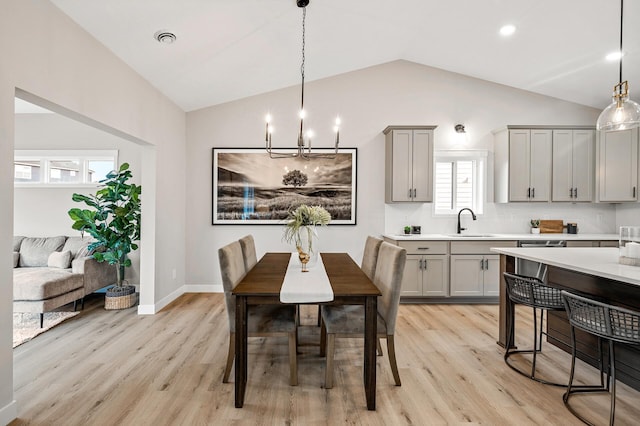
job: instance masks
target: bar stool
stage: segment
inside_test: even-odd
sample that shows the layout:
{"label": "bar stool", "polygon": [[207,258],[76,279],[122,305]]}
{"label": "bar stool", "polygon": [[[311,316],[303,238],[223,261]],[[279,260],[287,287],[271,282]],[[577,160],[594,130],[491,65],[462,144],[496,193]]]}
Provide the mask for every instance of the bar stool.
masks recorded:
{"label": "bar stool", "polygon": [[[614,424],[616,383],[615,366],[615,342],[636,345],[640,344],[640,312],[634,311],[600,302],[567,292],[561,291],[571,329],[572,351],[572,359],[569,382],[563,398],[564,404],[572,414],[587,424],[591,424],[571,407],[569,403],[569,397],[575,393],[596,392],[609,392],[609,375],[611,379],[610,392],[611,396],[610,411],[610,425]],[[606,386],[573,387],[576,355],[576,346],[575,327],[603,339],[609,340],[609,366]]]}
{"label": "bar stool", "polygon": [[[535,376],[536,368],[536,354],[542,351],[542,337],[547,333],[543,331],[544,311],[561,311],[565,309],[559,289],[546,285],[538,278],[508,273],[504,272],[504,275],[508,297],[512,312],[515,312],[515,304],[521,304],[533,308],[534,341],[533,348],[517,350],[510,347],[515,333],[515,316],[508,318],[507,331],[507,347],[504,356],[505,363],[513,370],[531,379],[547,385],[566,387],[565,383],[550,382]],[[511,355],[529,353],[533,355],[530,374],[512,365],[509,359]],[[540,310],[540,320],[538,329],[537,313]]]}

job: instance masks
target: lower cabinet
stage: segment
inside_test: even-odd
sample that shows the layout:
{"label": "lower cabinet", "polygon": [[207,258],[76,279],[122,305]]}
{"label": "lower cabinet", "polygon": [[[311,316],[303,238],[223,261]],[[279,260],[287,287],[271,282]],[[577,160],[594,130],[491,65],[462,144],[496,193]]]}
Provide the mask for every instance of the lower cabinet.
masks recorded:
{"label": "lower cabinet", "polygon": [[499,255],[450,255],[451,268],[450,287],[450,296],[499,296],[500,269],[500,259]]}
{"label": "lower cabinet", "polygon": [[448,255],[416,255],[408,254],[406,262],[401,291],[401,296],[447,296],[448,280]]}

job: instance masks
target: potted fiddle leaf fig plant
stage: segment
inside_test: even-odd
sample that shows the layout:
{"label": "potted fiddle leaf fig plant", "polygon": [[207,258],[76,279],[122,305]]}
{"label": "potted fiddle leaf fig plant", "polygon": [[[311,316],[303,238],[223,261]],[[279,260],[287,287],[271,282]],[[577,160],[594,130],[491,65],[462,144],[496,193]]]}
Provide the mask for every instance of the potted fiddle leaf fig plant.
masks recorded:
{"label": "potted fiddle leaf fig plant", "polygon": [[[84,195],[75,193],[71,196],[73,201],[84,203],[90,208],[73,208],[68,211],[70,218],[74,221],[72,228],[90,235],[96,240],[87,247],[93,252],[92,257],[99,262],[106,262],[116,266],[117,276],[117,281],[114,286],[108,289],[105,305],[106,309],[118,309],[133,306],[135,302],[135,287],[124,280],[124,274],[125,268],[131,266],[131,261],[127,255],[138,248],[137,242],[140,238],[141,204],[141,186],[129,182],[132,176],[128,163],[123,163],[118,170],[109,172],[104,180],[99,181],[101,185],[94,195]],[[109,297],[113,298],[110,303]]]}

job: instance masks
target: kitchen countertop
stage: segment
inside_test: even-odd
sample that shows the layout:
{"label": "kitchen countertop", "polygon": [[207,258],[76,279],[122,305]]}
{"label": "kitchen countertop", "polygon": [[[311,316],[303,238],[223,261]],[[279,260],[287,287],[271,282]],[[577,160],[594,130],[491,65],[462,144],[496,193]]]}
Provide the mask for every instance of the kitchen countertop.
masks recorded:
{"label": "kitchen countertop", "polygon": [[537,262],[578,272],[640,286],[640,267],[618,264],[619,252],[618,248],[602,248],[578,247],[576,248],[564,248],[560,251],[556,248],[491,248],[492,251],[497,253]]}
{"label": "kitchen countertop", "polygon": [[494,240],[498,241],[511,240],[521,241],[526,240],[532,241],[539,240],[544,241],[548,240],[585,241],[619,241],[619,234],[577,234],[556,233],[534,234],[512,234],[490,233],[473,233],[465,235],[465,233],[458,234],[450,234],[383,234],[383,237],[397,241],[416,241],[425,240],[456,241],[460,240],[481,241],[489,241]]}

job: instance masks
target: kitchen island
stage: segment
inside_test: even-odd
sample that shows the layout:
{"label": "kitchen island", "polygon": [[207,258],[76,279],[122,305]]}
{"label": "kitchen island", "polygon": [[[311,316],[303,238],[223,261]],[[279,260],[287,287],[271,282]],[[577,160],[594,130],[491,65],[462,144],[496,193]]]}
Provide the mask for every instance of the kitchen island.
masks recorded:
{"label": "kitchen island", "polygon": [[[547,264],[548,285],[574,292],[594,299],[640,311],[640,267],[618,264],[619,252],[617,248],[565,248],[561,250],[541,248],[493,248],[492,251],[500,254],[501,272],[515,272],[515,259],[519,258]],[[619,380],[640,390],[640,350],[630,345],[616,345],[616,369]],[[549,342],[565,350],[570,351],[570,328],[564,312],[549,312],[547,328]],[[513,341],[506,342],[507,318],[514,316],[507,302],[506,287],[501,279],[499,295],[499,331],[498,344],[504,347],[508,345],[513,346]],[[584,353],[579,357],[593,365],[596,364],[598,341],[592,336],[578,330],[576,334],[579,348]]]}

